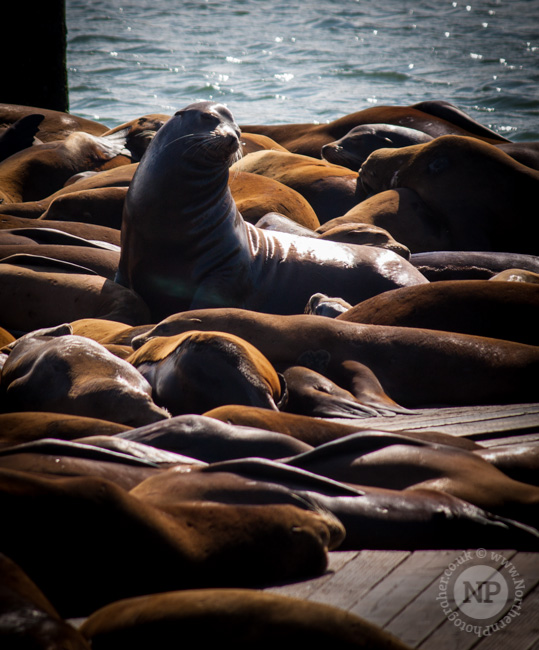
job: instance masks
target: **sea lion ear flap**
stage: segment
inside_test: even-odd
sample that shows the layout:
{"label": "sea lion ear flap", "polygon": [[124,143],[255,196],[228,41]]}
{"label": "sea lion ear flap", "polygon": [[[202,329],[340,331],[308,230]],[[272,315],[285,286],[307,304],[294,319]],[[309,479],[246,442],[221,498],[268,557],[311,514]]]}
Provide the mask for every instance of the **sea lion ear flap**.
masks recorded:
{"label": "sea lion ear flap", "polygon": [[279,410],[282,410],[286,406],[288,399],[288,392],[287,383],[283,374],[277,373],[279,380],[281,388],[281,396],[279,400],[276,405]]}
{"label": "sea lion ear flap", "polygon": [[181,109],[183,110],[179,110],[175,113],[174,114],[175,117],[178,116],[180,117],[184,115],[185,114],[185,110]]}

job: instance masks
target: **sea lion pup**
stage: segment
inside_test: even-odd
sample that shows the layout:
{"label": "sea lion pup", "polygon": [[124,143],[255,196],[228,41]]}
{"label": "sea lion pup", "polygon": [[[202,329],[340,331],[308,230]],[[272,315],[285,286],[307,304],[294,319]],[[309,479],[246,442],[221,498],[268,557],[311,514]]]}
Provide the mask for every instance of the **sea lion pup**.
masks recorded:
{"label": "sea lion pup", "polygon": [[[53,259],[36,256],[12,256],[0,262],[0,301],[3,306],[1,325],[7,329],[15,331],[29,332],[39,328],[57,325],[82,318],[101,318],[120,321],[126,324],[135,325],[150,322],[148,309],[141,299],[132,291],[108,279],[80,266],[71,266]],[[21,301],[22,294],[26,298]]]}
{"label": "sea lion pup", "polygon": [[[263,498],[265,484],[272,484],[289,491],[307,504],[313,504],[334,514],[345,527],[346,535],[337,550],[383,549],[406,550],[455,548],[461,546],[464,537],[471,546],[485,546],[489,548],[514,547],[524,550],[536,550],[539,537],[539,531],[533,527],[514,520],[496,515],[449,494],[434,489],[398,490],[345,484],[281,462],[257,458],[246,458],[210,464],[194,471],[204,476],[217,475],[207,484],[200,480],[201,489],[214,500],[233,502]],[[171,489],[168,479],[175,475],[174,469],[139,484],[135,490],[150,491],[152,485],[162,484],[164,488],[153,497],[167,500],[165,486]],[[225,473],[231,473],[257,483],[257,489],[247,482],[243,488],[236,480],[228,485],[224,479]],[[268,498],[278,499],[276,493],[266,492]]]}
{"label": "sea lion pup", "polygon": [[[494,146],[470,137],[449,135],[437,138],[428,143],[396,149],[379,149],[370,155],[359,171],[360,181],[366,190],[375,192],[404,187],[415,191],[442,227],[448,229],[454,250],[493,250],[531,254],[538,254],[539,225],[528,216],[539,189],[539,172],[521,164]],[[507,214],[514,215],[509,221]]]}
{"label": "sea lion pup", "polygon": [[435,282],[443,280],[488,279],[505,270],[513,268],[539,273],[539,256],[491,251],[486,252],[470,251],[443,251],[437,250],[432,252],[412,253],[410,260],[430,281]]}
{"label": "sea lion pup", "polygon": [[369,155],[374,151],[381,148],[398,148],[432,141],[433,137],[421,131],[406,127],[388,124],[367,124],[356,126],[340,139],[325,145],[321,148],[321,157],[331,163],[341,165],[353,170],[357,171]]}
{"label": "sea lion pup", "polygon": [[351,649],[358,648],[374,650],[405,650],[409,647],[389,633],[356,615],[329,605],[260,591],[233,589],[207,589],[172,592],[120,601],[94,612],[83,624],[79,631],[90,641],[95,650],[126,648],[133,650],[152,647],[156,639],[161,639],[160,648],[173,648],[173,639],[182,638],[182,643],[207,647],[218,647],[223,638],[233,639],[235,650],[246,650],[255,647],[260,650],[273,650],[277,647],[291,648],[306,645]]}
{"label": "sea lion pup", "polygon": [[299,365],[290,367],[283,372],[288,394],[286,404],[280,409],[294,413],[315,417],[362,418],[373,417],[377,415],[390,415],[400,411],[407,412],[389,399],[376,404],[372,399],[369,404],[365,404],[350,392],[314,370]]}
{"label": "sea lion pup", "polygon": [[342,117],[328,123],[316,124],[240,125],[243,133],[258,133],[270,137],[292,152],[320,158],[322,146],[343,137],[353,128],[360,125],[377,124],[381,123],[412,128],[423,132],[435,138],[442,135],[453,134],[472,136],[489,142],[500,143],[510,141],[476,121],[457,107],[445,101],[425,101],[409,106],[381,106],[371,107]]}
{"label": "sea lion pup", "polygon": [[48,479],[27,473],[1,469],[0,474],[0,507],[3,519],[3,551],[27,571],[40,586],[63,617],[86,616],[99,607],[122,598],[179,589],[228,586],[259,587],[321,575],[327,568],[328,545],[334,545],[338,534],[342,539],[343,529],[334,516],[286,504],[236,505],[192,501],[175,503],[174,513],[166,512],[140,500],[110,481],[93,477]]}
{"label": "sea lion pup", "polygon": [[95,121],[91,120],[69,113],[38,107],[14,104],[0,103],[0,124],[9,125],[26,116],[40,114],[45,118],[40,122],[37,137],[41,142],[46,142],[60,140],[64,139],[74,131],[83,131],[98,136],[107,131],[107,126]]}
{"label": "sea lion pup", "polygon": [[20,567],[4,554],[0,554],[0,612],[1,610],[0,642],[4,648],[31,648],[44,650],[65,648],[71,650],[90,650],[90,644],[74,627],[63,620],[44,594]]}
{"label": "sea lion pup", "polygon": [[107,165],[112,166],[124,165],[131,160],[125,156],[130,154],[125,148],[123,140],[113,136],[106,138],[98,137],[82,132],[75,132],[64,140],[33,146],[17,153],[0,163],[0,196],[4,204],[38,200],[46,197],[62,187],[65,181],[76,172],[84,170],[96,170],[105,169]]}
{"label": "sea lion pup", "polygon": [[237,210],[228,186],[229,166],[239,150],[239,131],[230,112],[224,106],[210,102],[200,102],[180,111],[158,131],[136,171],[125,200],[122,229],[122,250],[117,281],[137,292],[149,306],[154,320],[182,310],[223,305],[239,306],[278,313],[302,312],[307,299],[318,290],[332,295],[346,286],[343,298],[352,303],[364,298],[388,289],[427,281],[410,264],[392,252],[371,247],[357,247],[267,232],[245,222]]}
{"label": "sea lion pup", "polygon": [[44,119],[44,115],[35,113],[27,115],[19,119],[5,128],[0,129],[0,161],[4,160],[10,156],[20,151],[33,145],[35,141],[35,135],[38,131],[39,125]]}
{"label": "sea lion pup", "polygon": [[169,414],[154,404],[151,398],[151,387],[144,377],[130,364],[107,351],[104,347],[88,338],[72,335],[70,326],[66,324],[55,328],[37,330],[20,338],[12,344],[8,359],[4,365],[0,385],[0,401],[3,412],[30,411],[45,411],[93,417],[131,426],[139,426],[167,418]]}
{"label": "sea lion pup", "polygon": [[231,173],[242,171],[264,176],[277,181],[296,191],[306,199],[314,211],[321,224],[341,215],[366,198],[367,194],[358,180],[357,170],[353,170],[318,159],[286,151],[262,150],[247,155],[231,166]]}
{"label": "sea lion pup", "polygon": [[149,340],[127,359],[148,381],[152,387],[154,400],[174,415],[189,413],[200,413],[224,404],[233,403],[255,406],[276,410],[286,402],[286,384],[279,376],[269,361],[251,344],[236,336],[220,332],[208,332],[193,331],[170,337],[156,337]]}
{"label": "sea lion pup", "polygon": [[96,418],[55,413],[25,411],[23,412],[0,413],[0,448],[11,446],[45,438],[51,438],[67,440],[73,440],[90,435],[97,435],[110,436],[132,429],[129,426]]}
{"label": "sea lion pup", "polygon": [[229,186],[238,210],[244,219],[254,224],[267,213],[277,212],[288,217],[296,223],[313,230],[317,228],[320,224],[317,216],[310,204],[301,194],[290,187],[271,178],[258,174],[240,171],[236,171],[229,176]]}
{"label": "sea lion pup", "polygon": [[340,216],[328,221],[315,230],[321,236],[327,236],[331,232],[335,233],[338,228],[357,226],[361,224],[382,229],[409,252],[416,253],[424,251],[446,251],[453,245],[448,233],[434,217],[421,198],[415,191],[405,188],[398,188],[380,192],[370,196]]}
{"label": "sea lion pup", "polygon": [[515,282],[492,282],[488,280],[462,280],[458,281],[440,281],[421,286],[398,289],[374,297],[356,305],[344,313],[338,315],[337,319],[351,322],[413,327],[450,331],[508,340],[533,345],[539,345],[539,338],[536,325],[539,320],[539,286],[531,283]]}
{"label": "sea lion pup", "polygon": [[[290,315],[276,315],[235,308],[218,308],[177,313],[163,320],[144,335],[133,338],[133,347],[137,348],[152,336],[169,336],[193,329],[229,332],[243,338],[259,349],[277,369],[306,362],[300,358],[307,353],[319,355],[322,366],[316,369],[330,378],[343,361],[358,361],[371,369],[387,393],[400,405],[409,408],[431,405],[469,405],[534,402],[538,400],[539,351],[537,347],[508,341],[434,330],[376,325],[364,325],[304,314]],[[433,367],[441,370],[432,374]]]}
{"label": "sea lion pup", "polygon": [[[275,459],[282,458],[311,449],[311,445],[302,442],[290,436],[253,426],[236,426],[203,415],[190,414],[173,417],[153,425],[148,425],[120,433],[115,439],[123,441],[133,441],[177,454],[181,454],[205,462],[213,462],[249,456],[254,456]],[[272,411],[263,408],[265,413],[272,415]]]}

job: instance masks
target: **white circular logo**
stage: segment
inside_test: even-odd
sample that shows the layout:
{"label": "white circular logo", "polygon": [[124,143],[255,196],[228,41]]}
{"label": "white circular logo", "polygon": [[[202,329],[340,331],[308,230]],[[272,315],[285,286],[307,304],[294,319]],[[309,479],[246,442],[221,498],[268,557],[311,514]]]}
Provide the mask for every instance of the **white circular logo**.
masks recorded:
{"label": "white circular logo", "polygon": [[453,588],[453,595],[455,603],[462,613],[473,619],[490,619],[500,613],[508,601],[509,590],[506,580],[500,572],[487,565],[476,565],[468,568],[458,575]]}

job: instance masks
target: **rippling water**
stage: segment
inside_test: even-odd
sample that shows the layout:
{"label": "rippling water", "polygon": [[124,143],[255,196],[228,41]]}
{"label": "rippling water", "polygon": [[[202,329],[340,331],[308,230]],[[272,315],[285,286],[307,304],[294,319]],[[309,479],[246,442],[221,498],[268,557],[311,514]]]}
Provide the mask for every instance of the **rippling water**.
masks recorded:
{"label": "rippling water", "polygon": [[302,0],[230,0],[226,1],[128,0],[66,0],[70,97],[70,111],[113,126],[147,113],[171,113],[196,100],[213,99],[226,103],[240,123],[325,122],[376,104],[405,105],[428,99],[443,99],[456,104],[479,121],[513,140],[539,140],[539,0],[443,0]]}

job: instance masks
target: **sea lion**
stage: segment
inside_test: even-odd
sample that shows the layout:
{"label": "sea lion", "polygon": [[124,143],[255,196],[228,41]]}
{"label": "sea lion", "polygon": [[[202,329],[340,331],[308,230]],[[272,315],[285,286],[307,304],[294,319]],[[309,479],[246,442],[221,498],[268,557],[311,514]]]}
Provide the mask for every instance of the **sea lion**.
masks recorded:
{"label": "sea lion", "polygon": [[534,284],[539,284],[539,274],[531,271],[513,268],[514,269],[507,269],[496,274],[489,278],[488,280],[506,282],[526,282]]}
{"label": "sea lion", "polygon": [[200,414],[207,410],[229,403],[243,404],[276,410],[287,401],[286,386],[269,361],[251,344],[236,336],[220,332],[208,332],[193,331],[170,337],[156,337],[149,340],[127,359],[148,381],[152,387],[154,401],[165,408],[173,415],[189,413]]}
{"label": "sea lion", "polygon": [[539,286],[531,283],[513,282],[492,282],[488,280],[461,280],[457,281],[440,281],[416,287],[411,287],[390,291],[357,304],[346,312],[338,315],[338,319],[350,322],[422,328],[450,331],[508,340],[534,345],[539,345],[539,339],[536,325],[539,320]]}
{"label": "sea lion", "polygon": [[321,149],[321,157],[331,163],[341,165],[357,171],[369,155],[374,151],[381,148],[397,148],[431,141],[434,137],[416,129],[390,124],[364,124],[353,128],[341,138],[325,145]]}
{"label": "sea lion", "polygon": [[486,252],[478,251],[440,251],[435,251],[412,254],[410,260],[430,281],[435,282],[442,280],[488,279],[505,270],[513,268],[539,273],[539,256],[491,251]]}
{"label": "sea lion", "polygon": [[255,647],[260,650],[272,650],[277,646],[288,648],[306,644],[348,649],[360,648],[374,650],[408,650],[408,646],[389,633],[356,615],[326,604],[259,591],[235,589],[205,589],[145,596],[114,603],[95,612],[84,622],[80,630],[96,650],[106,650],[121,647],[137,650],[151,646],[157,638],[181,638],[186,645],[200,645],[202,629],[205,644],[209,647],[219,646],[223,638],[233,639],[236,650],[245,650]]}
{"label": "sea lion", "polygon": [[117,281],[137,292],[150,307],[152,321],[185,309],[228,305],[279,313],[302,312],[309,297],[318,290],[333,296],[338,288],[342,297],[352,303],[385,290],[426,281],[409,263],[391,251],[319,241],[261,230],[243,220],[234,203],[228,185],[228,167],[239,149],[239,131],[230,112],[223,105],[202,101],[181,110],[158,131],[136,171],[125,200],[122,229],[122,250]]}
{"label": "sea lion", "polygon": [[477,455],[486,460],[507,475],[515,480],[537,486],[539,486],[539,442],[536,441],[532,442],[520,442],[512,444],[497,445],[484,449],[473,450]]}
{"label": "sea lion", "polygon": [[30,115],[41,114],[44,119],[40,122],[37,137],[42,142],[47,142],[65,139],[75,131],[83,131],[96,136],[100,136],[107,131],[107,126],[95,121],[91,120],[69,113],[37,107],[23,105],[0,103],[0,124],[4,124],[8,125],[13,124],[20,119]]}
{"label": "sea lion", "polygon": [[315,293],[309,300],[305,308],[304,313],[308,314],[317,315],[334,318],[338,315],[344,313],[353,306],[337,297],[330,297],[320,293]]}
{"label": "sea lion", "polygon": [[124,345],[131,346],[131,342],[133,338],[151,329],[152,325],[147,325],[131,326],[121,322],[98,318],[82,318],[70,323],[73,333],[82,336],[90,338],[101,344]]}
{"label": "sea lion", "polygon": [[48,208],[37,218],[41,220],[62,221],[70,221],[94,224],[120,230],[121,226],[123,206],[127,191],[127,187],[118,187],[114,186],[75,191],[59,195],[51,201]]}
{"label": "sea lion", "polygon": [[3,306],[1,325],[6,329],[26,332],[88,317],[115,320],[131,325],[137,325],[150,322],[147,307],[135,293],[111,280],[78,266],[70,270],[65,266],[59,267],[52,258],[29,258],[18,263],[16,255],[0,262],[0,301]]}
{"label": "sea lion", "polygon": [[366,193],[358,180],[357,172],[342,166],[333,164],[323,160],[286,151],[262,150],[247,155],[231,166],[231,173],[238,171],[253,173],[276,180],[297,192],[305,198],[313,209],[320,223],[324,223],[330,219],[340,216],[367,197]]}
{"label": "sea lion", "polygon": [[504,251],[535,255],[539,252],[538,240],[539,228],[534,219],[529,218],[530,208],[539,189],[539,172],[521,164],[491,144],[465,136],[447,135],[435,139],[428,143],[395,149],[380,149],[372,153],[359,170],[360,181],[366,190],[375,192],[404,187],[415,191],[440,225],[449,232],[452,250]]}
{"label": "sea lion", "polygon": [[[222,422],[214,418],[193,414],[172,417],[153,425],[148,425],[120,433],[115,439],[142,443],[163,450],[190,457],[206,463],[251,456],[275,459],[282,458],[311,449],[310,445],[287,435],[254,426],[237,426]],[[263,409],[270,417],[275,412]]]}
{"label": "sea lion", "polygon": [[389,124],[411,128],[421,131],[435,138],[442,135],[455,134],[473,136],[488,142],[501,143],[510,141],[479,123],[454,105],[444,101],[426,101],[408,106],[374,106],[342,117],[328,123],[316,124],[241,125],[242,132],[263,134],[270,137],[292,152],[319,158],[322,146],[345,136],[352,128],[364,124]]}
{"label": "sea lion", "polygon": [[11,346],[9,356],[4,366],[0,383],[1,403],[3,412],[30,411],[45,411],[93,417],[131,426],[139,426],[167,418],[169,414],[154,404],[151,398],[151,387],[141,374],[130,364],[107,351],[104,347],[88,338],[72,335],[70,326],[66,324],[55,328],[37,330],[18,339]]}
{"label": "sea lion", "polygon": [[104,169],[106,165],[116,166],[125,164],[131,160],[125,156],[130,154],[124,147],[124,141],[113,136],[107,138],[99,137],[83,132],[75,132],[64,140],[33,146],[17,153],[0,163],[0,197],[4,204],[39,200],[47,197],[60,188],[69,177],[78,171],[89,169],[94,170]]}
{"label": "sea lion", "polygon": [[535,170],[539,170],[539,142],[508,142],[494,145],[505,153],[509,155],[517,161]]}
{"label": "sea lion", "polygon": [[132,427],[114,422],[88,417],[56,413],[24,411],[24,412],[0,413],[0,448],[11,446],[44,438],[51,438],[69,440],[73,440],[90,435],[100,435],[111,436],[128,430]]}
{"label": "sea lion", "polygon": [[[240,336],[259,349],[277,369],[299,364],[307,365],[302,357],[307,353],[320,357],[325,369],[315,368],[330,378],[342,361],[354,360],[364,364],[372,370],[385,390],[398,404],[410,408],[426,405],[470,405],[535,402],[538,398],[539,351],[537,347],[514,342],[441,331],[377,325],[364,325],[304,314],[290,315],[275,315],[234,308],[216,308],[178,313],[162,321],[144,335],[133,339],[135,349],[152,336],[168,336],[192,329],[222,331]],[[432,368],[444,369],[432,374]]]}
{"label": "sea lion", "polygon": [[230,174],[229,185],[233,198],[240,213],[245,220],[253,224],[267,213],[276,212],[284,215],[299,224],[313,230],[320,225],[318,218],[310,204],[301,194],[290,187],[271,178],[258,174],[240,171],[236,171]]}
{"label": "sea lion", "polygon": [[271,150],[286,151],[288,150],[269,137],[255,133],[242,133],[241,141],[242,153],[244,156],[255,151],[266,150],[270,149]]}
{"label": "sea lion", "polygon": [[181,589],[228,586],[257,587],[321,575],[326,570],[328,546],[342,538],[343,529],[333,515],[310,511],[288,504],[241,506],[202,502],[178,502],[173,515],[145,503],[108,480],[92,477],[48,479],[27,473],[1,469],[0,474],[0,507],[3,519],[3,551],[32,576],[62,616],[71,618],[89,615],[99,607],[122,598]]}
{"label": "sea lion", "polygon": [[452,243],[446,229],[438,222],[417,193],[410,189],[404,188],[398,188],[384,191],[374,194],[350,209],[343,215],[330,220],[320,226],[316,231],[321,236],[330,236],[340,228],[358,227],[362,224],[382,229],[390,235],[394,241],[413,253],[424,251],[444,251],[451,247]]}
{"label": "sea lion", "polygon": [[35,140],[35,136],[41,123],[45,116],[41,114],[29,114],[19,119],[8,126],[0,130],[0,161],[4,160],[10,156],[20,151],[33,145]]}
{"label": "sea lion", "polygon": [[73,626],[64,621],[40,589],[20,567],[4,554],[0,554],[0,609],[1,613],[0,642],[4,648],[29,648],[46,650],[56,648],[65,648],[71,650],[90,650],[89,643]]}
{"label": "sea lion", "polygon": [[119,125],[103,133],[101,137],[118,134],[125,138],[125,146],[130,152],[131,157],[134,162],[138,162],[142,157],[155,134],[171,116],[164,114],[148,114]]}

